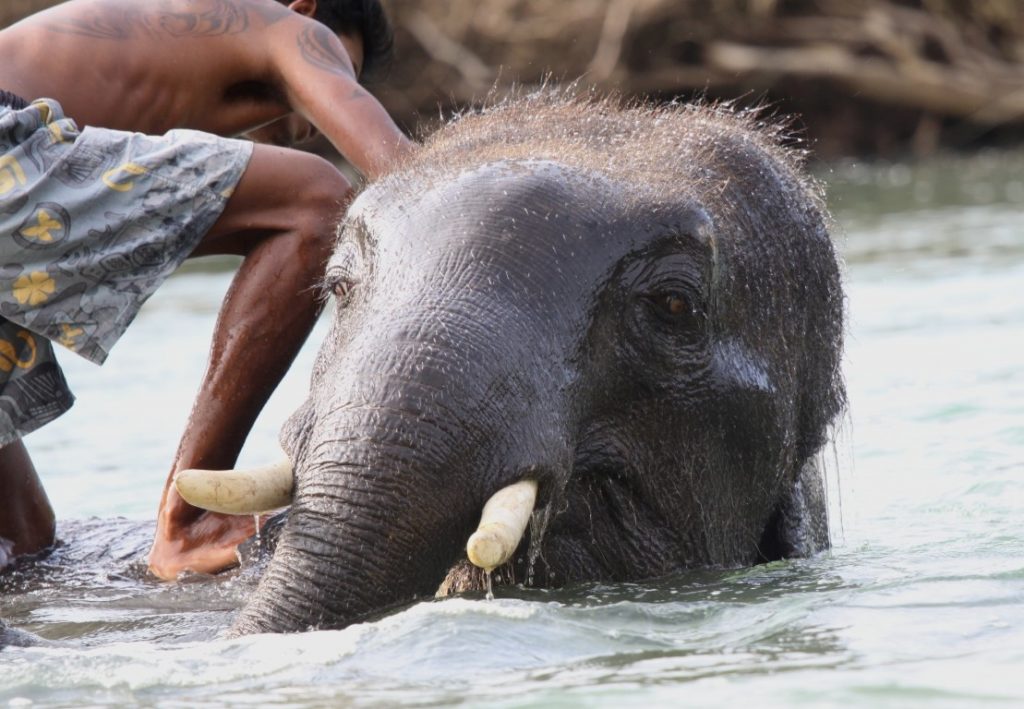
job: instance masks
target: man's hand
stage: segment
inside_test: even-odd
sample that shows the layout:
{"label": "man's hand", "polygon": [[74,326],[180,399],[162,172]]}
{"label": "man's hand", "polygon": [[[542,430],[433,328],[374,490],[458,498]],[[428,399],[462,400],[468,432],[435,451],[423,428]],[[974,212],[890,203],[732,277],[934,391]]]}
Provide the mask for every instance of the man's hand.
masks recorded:
{"label": "man's hand", "polygon": [[202,573],[215,573],[237,565],[239,561],[237,554],[238,545],[256,533],[254,516],[227,515],[200,510],[186,503],[171,486],[167,490],[159,511],[155,539],[149,555],[149,570],[161,580],[175,580],[182,571],[192,571]]}

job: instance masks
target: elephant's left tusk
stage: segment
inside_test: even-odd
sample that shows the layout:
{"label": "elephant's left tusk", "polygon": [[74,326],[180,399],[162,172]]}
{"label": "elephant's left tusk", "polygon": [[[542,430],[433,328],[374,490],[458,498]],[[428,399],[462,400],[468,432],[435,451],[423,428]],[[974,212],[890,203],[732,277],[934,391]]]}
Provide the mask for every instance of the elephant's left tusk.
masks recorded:
{"label": "elephant's left tusk", "polygon": [[469,538],[467,545],[467,556],[473,564],[487,571],[502,565],[510,559],[520,542],[535,505],[537,489],[537,482],[533,480],[522,480],[498,491],[485,504],[477,531]]}
{"label": "elephant's left tusk", "polygon": [[291,462],[286,459],[276,463],[251,469],[216,471],[212,470],[190,469],[180,471],[174,478],[175,487],[185,501],[197,507],[216,512],[239,515],[260,513],[291,505],[293,484],[293,471]]}

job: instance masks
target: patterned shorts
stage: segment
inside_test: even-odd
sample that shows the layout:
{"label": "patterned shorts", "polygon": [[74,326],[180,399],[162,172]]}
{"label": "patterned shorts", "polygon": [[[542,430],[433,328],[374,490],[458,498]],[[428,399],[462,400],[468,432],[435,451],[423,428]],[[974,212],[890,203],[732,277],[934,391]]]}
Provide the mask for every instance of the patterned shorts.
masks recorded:
{"label": "patterned shorts", "polygon": [[55,100],[41,99],[19,109],[0,104],[0,447],[9,443],[67,411],[73,400],[48,341],[55,341],[93,362],[102,363],[147,298],[188,257],[222,212],[251,155],[252,144],[189,130],[173,130],[161,137],[89,127],[80,131]]}

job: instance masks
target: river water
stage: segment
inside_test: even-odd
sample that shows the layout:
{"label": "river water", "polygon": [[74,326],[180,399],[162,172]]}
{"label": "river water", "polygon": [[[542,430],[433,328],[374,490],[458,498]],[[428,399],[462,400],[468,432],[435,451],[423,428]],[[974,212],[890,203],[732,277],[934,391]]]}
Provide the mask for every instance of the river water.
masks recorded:
{"label": "river water", "polygon": [[[505,590],[492,602],[477,596],[414,605],[379,620],[338,631],[225,640],[218,637],[253,584],[252,570],[165,586],[145,578],[142,561],[160,488],[204,361],[214,316],[229,277],[223,260],[190,266],[153,298],[102,370],[68,355],[61,358],[80,401],[67,416],[26,439],[71,542],[48,563],[0,582],[0,618],[62,644],[0,651],[0,705],[25,706],[254,704],[372,706],[460,704],[506,707],[724,705],[751,702],[758,706],[1018,706],[1024,703],[1024,259],[1024,152],[937,159],[917,166],[846,164],[825,171],[846,266],[850,323],[846,369],[851,405],[835,451],[827,453],[835,549],[818,557],[739,570],[699,571],[632,585],[589,585],[556,592]],[[257,426],[242,461],[255,464],[277,455],[276,430],[302,399],[315,345],[324,334],[323,321]]]}

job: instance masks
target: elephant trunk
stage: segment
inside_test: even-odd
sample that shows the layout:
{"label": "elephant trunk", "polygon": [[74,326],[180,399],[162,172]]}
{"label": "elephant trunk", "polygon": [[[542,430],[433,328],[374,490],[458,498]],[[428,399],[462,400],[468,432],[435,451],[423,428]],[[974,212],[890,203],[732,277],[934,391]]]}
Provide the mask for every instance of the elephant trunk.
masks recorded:
{"label": "elephant trunk", "polygon": [[[567,447],[551,414],[538,414],[535,392],[514,388],[485,408],[466,406],[461,396],[429,409],[422,396],[409,394],[408,380],[397,397],[377,396],[358,408],[347,402],[326,407],[345,410],[326,426],[321,415],[314,434],[297,457],[294,503],[273,558],[253,599],[242,611],[233,628],[235,634],[298,631],[313,627],[340,627],[384,609],[435,593],[453,564],[465,557],[467,542],[480,525],[475,546],[485,567],[499,565],[516,549],[538,489],[544,490],[548,473],[565,464]],[[481,513],[489,499],[502,489],[500,494],[481,525]],[[394,392],[393,383],[383,382],[385,394]],[[532,482],[502,490],[526,478]]]}
{"label": "elephant trunk", "polygon": [[299,476],[307,481],[301,485],[273,559],[253,600],[244,608],[235,625],[235,633],[299,631],[311,627],[339,627],[381,608],[407,601],[433,591],[459,551],[459,539],[465,540],[472,527],[472,512],[468,503],[463,510],[428,501],[430,497],[443,491],[418,489],[409,482],[425,478],[423,473],[395,463],[385,455],[364,455],[349,449],[345,463],[329,472],[307,468]]}

